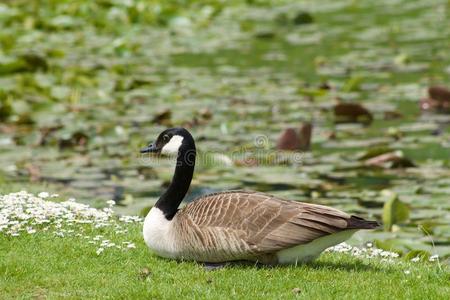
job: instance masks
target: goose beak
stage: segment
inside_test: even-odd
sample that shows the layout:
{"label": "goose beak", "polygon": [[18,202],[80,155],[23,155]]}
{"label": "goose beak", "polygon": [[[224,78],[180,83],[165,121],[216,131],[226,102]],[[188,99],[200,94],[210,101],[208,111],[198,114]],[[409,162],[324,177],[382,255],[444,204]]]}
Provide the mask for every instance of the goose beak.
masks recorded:
{"label": "goose beak", "polygon": [[150,145],[146,147],[141,149],[140,152],[141,153],[155,153],[159,152],[159,150],[155,145],[153,142],[151,145],[150,143]]}

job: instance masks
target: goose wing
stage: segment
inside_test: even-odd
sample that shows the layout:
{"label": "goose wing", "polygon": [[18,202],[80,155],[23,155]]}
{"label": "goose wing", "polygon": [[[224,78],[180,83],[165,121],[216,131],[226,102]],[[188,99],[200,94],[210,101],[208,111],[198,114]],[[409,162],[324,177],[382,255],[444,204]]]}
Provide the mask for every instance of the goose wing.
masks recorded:
{"label": "goose wing", "polygon": [[216,238],[223,236],[239,237],[240,241],[246,244],[246,248],[258,253],[269,253],[310,242],[320,237],[348,229],[376,228],[376,222],[367,221],[347,214],[341,211],[329,207],[280,199],[263,193],[242,191],[230,191],[203,196],[188,205],[179,212],[180,216],[188,218],[200,231],[203,229],[215,233]]}

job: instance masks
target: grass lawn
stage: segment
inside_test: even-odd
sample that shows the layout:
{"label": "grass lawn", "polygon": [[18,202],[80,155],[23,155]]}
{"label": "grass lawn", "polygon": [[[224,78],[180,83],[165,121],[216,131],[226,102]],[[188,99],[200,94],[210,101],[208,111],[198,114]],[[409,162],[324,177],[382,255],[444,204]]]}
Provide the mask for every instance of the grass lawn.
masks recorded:
{"label": "grass lawn", "polygon": [[[0,232],[0,281],[1,299],[59,299],[63,298],[76,299],[175,299],[179,298],[196,299],[283,299],[287,298],[324,299],[448,299],[450,274],[447,266],[441,266],[436,262],[410,262],[397,257],[393,263],[383,262],[378,258],[356,258],[344,253],[325,253],[315,262],[308,265],[275,267],[271,268],[239,265],[208,271],[200,264],[192,262],[177,262],[160,258],[151,253],[146,247],[141,236],[141,222],[120,224],[122,232],[117,233],[117,225],[96,228],[90,224],[79,224],[70,226],[73,233],[64,237],[56,236],[54,230],[45,231],[39,230],[31,234],[23,233],[15,237]],[[87,237],[91,238],[101,234],[101,239],[120,244],[126,241],[134,244],[135,248],[118,249],[112,246],[97,254],[98,245],[88,242]]]}

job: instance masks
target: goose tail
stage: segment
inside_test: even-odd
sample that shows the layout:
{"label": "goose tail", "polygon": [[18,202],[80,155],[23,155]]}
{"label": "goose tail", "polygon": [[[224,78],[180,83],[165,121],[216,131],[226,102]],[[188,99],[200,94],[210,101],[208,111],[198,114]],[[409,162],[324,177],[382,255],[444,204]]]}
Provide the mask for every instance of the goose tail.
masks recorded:
{"label": "goose tail", "polygon": [[374,229],[378,228],[381,224],[380,223],[376,221],[372,221],[366,220],[362,218],[355,216],[352,215],[347,221],[348,223],[347,228],[350,229]]}

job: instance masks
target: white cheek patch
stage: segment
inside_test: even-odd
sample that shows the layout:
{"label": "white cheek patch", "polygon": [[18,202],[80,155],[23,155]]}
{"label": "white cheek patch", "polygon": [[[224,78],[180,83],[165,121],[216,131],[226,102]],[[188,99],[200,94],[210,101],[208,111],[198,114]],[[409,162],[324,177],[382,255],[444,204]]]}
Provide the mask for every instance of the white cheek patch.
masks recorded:
{"label": "white cheek patch", "polygon": [[177,154],[180,147],[182,145],[183,137],[179,135],[174,135],[166,145],[161,149],[161,153],[164,154]]}

